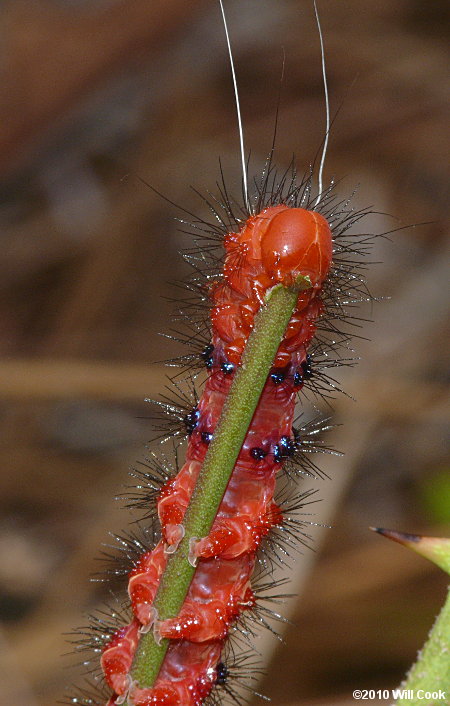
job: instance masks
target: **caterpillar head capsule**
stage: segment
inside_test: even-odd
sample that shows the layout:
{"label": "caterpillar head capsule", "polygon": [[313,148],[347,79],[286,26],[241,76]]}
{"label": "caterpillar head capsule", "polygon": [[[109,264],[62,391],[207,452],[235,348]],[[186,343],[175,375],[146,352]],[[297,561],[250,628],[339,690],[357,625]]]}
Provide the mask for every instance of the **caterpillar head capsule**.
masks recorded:
{"label": "caterpillar head capsule", "polygon": [[[298,208],[277,207],[268,209],[260,215],[267,221],[261,239],[261,260],[266,273],[270,278],[287,286],[294,284],[296,278],[300,275],[308,277],[315,288],[319,287],[327,276],[332,257],[332,238],[330,226],[324,217],[317,212]],[[269,213],[275,211],[273,215]]]}

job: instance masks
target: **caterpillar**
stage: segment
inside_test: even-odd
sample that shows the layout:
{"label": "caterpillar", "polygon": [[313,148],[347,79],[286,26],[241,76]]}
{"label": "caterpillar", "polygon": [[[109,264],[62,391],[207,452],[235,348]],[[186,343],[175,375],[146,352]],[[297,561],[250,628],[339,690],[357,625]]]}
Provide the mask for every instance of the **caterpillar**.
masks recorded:
{"label": "caterpillar", "polygon": [[[315,441],[316,433],[327,428],[326,419],[300,425],[295,422],[296,399],[307,389],[325,395],[337,387],[328,369],[347,362],[341,351],[348,351],[349,331],[345,324],[355,304],[368,298],[363,276],[363,258],[370,246],[371,236],[354,234],[351,230],[370,210],[354,210],[349,199],[340,199],[333,183],[323,189],[323,170],[330,124],[322,35],[315,5],[322,51],[327,123],[317,180],[315,165],[300,179],[294,163],[281,174],[273,165],[274,143],[263,172],[250,194],[234,65],[223,6],[220,2],[229,50],[237,107],[242,159],[243,195],[241,204],[229,194],[223,174],[216,196],[203,197],[214,218],[210,223],[188,212],[182,220],[194,233],[194,248],[183,254],[195,272],[187,284],[190,295],[179,313],[185,327],[178,337],[189,343],[193,335],[202,343],[196,350],[168,363],[180,367],[180,374],[172,379],[173,396],[157,403],[169,422],[154,425],[162,441],[187,438],[184,463],[179,464],[177,446],[174,460],[153,454],[132,473],[138,488],[127,495],[127,505],[144,512],[147,524],[117,540],[126,565],[109,571],[127,576],[127,598],[91,619],[89,626],[79,629],[78,649],[93,651],[100,664],[102,682],[75,692],[66,703],[141,706],[199,706],[206,702],[217,703],[220,688],[236,702],[238,696],[232,685],[232,675],[240,677],[235,641],[252,633],[251,621],[270,627],[269,618],[284,619],[265,602],[279,598],[270,579],[271,549],[288,552],[292,545],[309,540],[303,511],[314,491],[291,492],[291,480],[300,474],[321,475],[310,455],[325,448]],[[197,391],[200,363],[207,374],[201,395]],[[280,487],[279,479],[283,474],[287,482]]]}

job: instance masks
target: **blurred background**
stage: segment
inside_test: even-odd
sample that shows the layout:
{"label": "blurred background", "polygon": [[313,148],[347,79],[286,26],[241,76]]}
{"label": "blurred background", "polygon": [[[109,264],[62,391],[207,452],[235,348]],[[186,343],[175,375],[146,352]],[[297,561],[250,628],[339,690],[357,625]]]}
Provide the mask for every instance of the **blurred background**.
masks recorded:
{"label": "blurred background", "polygon": [[[88,579],[100,567],[94,558],[109,533],[125,528],[130,518],[114,499],[152,432],[144,398],[163,392],[165,369],[158,361],[177,354],[177,347],[157,334],[172,328],[172,304],[163,297],[183,296],[168,284],[187,273],[178,252],[190,242],[175,219],[180,213],[141,182],[146,180],[174,202],[207,218],[207,209],[190,187],[214,190],[221,158],[230,192],[240,193],[240,173],[234,99],[219,7],[214,0],[46,0],[1,2],[0,194],[1,460],[0,491],[0,701],[18,706],[46,706],[57,702],[82,669],[67,669],[67,633],[107,598],[107,588]],[[367,319],[356,347],[362,363],[338,376],[349,397],[336,396],[330,442],[346,454],[318,459],[330,481],[304,481],[303,488],[318,487],[321,500],[313,519],[333,528],[314,528],[315,550],[294,558],[290,590],[298,595],[281,610],[292,619],[282,644],[262,636],[258,647],[270,662],[261,689],[276,705],[349,703],[352,689],[396,687],[424,640],[445,595],[446,577],[426,561],[368,531],[369,524],[431,535],[448,534],[450,495],[447,453],[446,328],[448,312],[445,288],[449,242],[446,236],[446,132],[448,3],[443,0],[319,1],[334,122],[324,176],[339,178],[343,197],[359,186],[354,202],[357,207],[372,205],[377,212],[363,226],[368,232],[399,231],[377,242],[368,278],[372,294],[386,299],[361,313]],[[228,0],[226,4],[238,77],[247,146],[256,175],[270,149],[284,49],[287,64],[281,93],[276,162],[284,170],[295,152],[300,168],[307,168],[324,136],[324,107],[318,35],[310,0]]]}

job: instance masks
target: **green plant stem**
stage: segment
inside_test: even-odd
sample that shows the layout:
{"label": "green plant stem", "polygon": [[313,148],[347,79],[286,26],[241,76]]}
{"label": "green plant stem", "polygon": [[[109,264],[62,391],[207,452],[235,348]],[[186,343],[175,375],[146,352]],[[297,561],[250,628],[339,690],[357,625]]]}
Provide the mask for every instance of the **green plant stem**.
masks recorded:
{"label": "green plant stem", "polygon": [[[278,285],[268,292],[265,303],[255,318],[254,328],[249,336],[240,365],[236,373],[206,456],[183,523],[185,535],[174,554],[170,555],[153,604],[157,611],[159,621],[177,616],[183,604],[195,571],[188,559],[191,538],[203,538],[209,534],[241,448],[287,325],[296,305],[299,291],[307,289],[311,286],[309,279],[301,277],[295,287],[289,288]],[[169,640],[163,638],[158,645],[152,630],[141,636],[131,672],[132,679],[136,681],[142,689],[153,686],[169,645]]]}
{"label": "green plant stem", "polygon": [[445,693],[445,697],[432,700],[433,706],[439,704],[448,704],[450,700],[450,590],[446,601],[440,613],[436,619],[435,623],[423,648],[419,653],[418,658],[399,689],[404,691],[409,689],[411,698],[399,698],[396,702],[397,706],[422,706],[431,703],[430,699],[424,698],[426,692],[437,692],[441,690]]}

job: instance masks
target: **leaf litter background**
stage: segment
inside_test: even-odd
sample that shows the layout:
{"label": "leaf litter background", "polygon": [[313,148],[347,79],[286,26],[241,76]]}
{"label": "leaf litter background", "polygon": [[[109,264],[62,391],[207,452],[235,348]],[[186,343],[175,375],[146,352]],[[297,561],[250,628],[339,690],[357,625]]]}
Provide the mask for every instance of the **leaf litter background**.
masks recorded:
{"label": "leaf litter background", "polygon": [[[158,361],[177,352],[158,332],[171,329],[171,304],[160,297],[183,296],[168,285],[186,272],[177,251],[190,244],[173,218],[180,214],[139,181],[146,179],[175,202],[208,215],[190,187],[214,189],[220,155],[232,192],[240,191],[236,125],[228,62],[217,4],[211,1],[148,0],[14,2],[0,5],[0,29],[5,50],[1,59],[0,146],[2,253],[0,261],[1,514],[0,533],[1,701],[19,706],[55,704],[78,671],[66,669],[67,633],[107,597],[105,586],[87,580],[100,567],[94,558],[109,533],[127,526],[128,516],[113,499],[127,480],[127,468],[142,456],[151,431],[144,397],[163,392],[165,370]],[[444,597],[446,578],[424,561],[368,532],[369,524],[431,534],[448,533],[450,494],[446,451],[446,355],[448,310],[445,289],[449,242],[446,236],[446,32],[449,12],[446,2],[413,0],[340,3],[322,0],[320,10],[324,33],[333,114],[340,107],[331,137],[325,176],[341,178],[344,195],[360,184],[355,202],[395,216],[373,216],[367,228],[380,231],[426,222],[378,241],[369,278],[372,293],[392,298],[361,314],[375,320],[360,332],[372,340],[357,343],[361,364],[338,375],[346,391],[358,401],[337,395],[331,441],[346,456],[322,458],[332,481],[304,482],[303,487],[317,486],[323,501],[315,507],[316,520],[334,528],[314,531],[316,550],[293,558],[293,592],[299,595],[282,609],[294,622],[285,632],[285,646],[264,636],[257,646],[271,661],[261,688],[277,705],[348,703],[352,689],[395,687],[421,644]],[[247,145],[256,171],[262,164],[270,146],[284,46],[287,71],[282,89],[276,161],[283,169],[294,152],[305,169],[323,138],[324,113],[318,41],[310,0],[229,0],[227,7],[240,88]]]}

